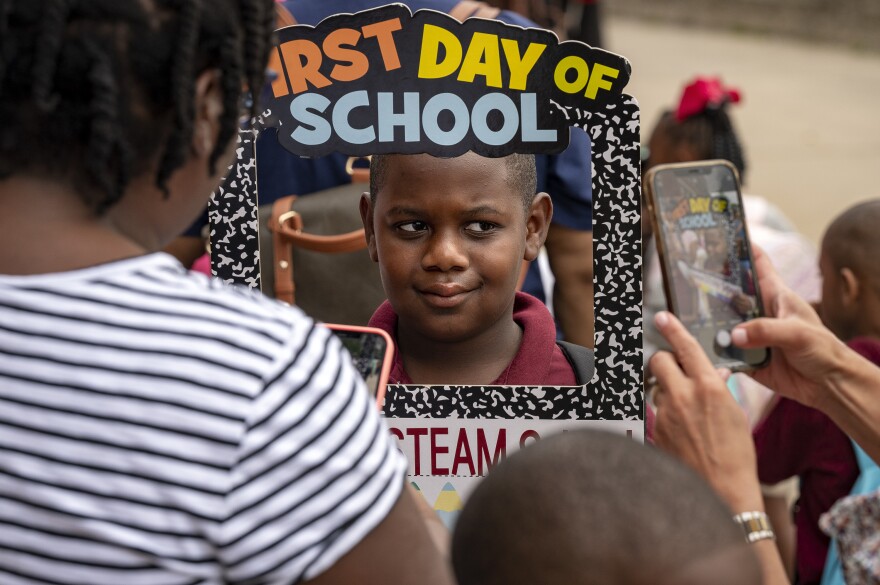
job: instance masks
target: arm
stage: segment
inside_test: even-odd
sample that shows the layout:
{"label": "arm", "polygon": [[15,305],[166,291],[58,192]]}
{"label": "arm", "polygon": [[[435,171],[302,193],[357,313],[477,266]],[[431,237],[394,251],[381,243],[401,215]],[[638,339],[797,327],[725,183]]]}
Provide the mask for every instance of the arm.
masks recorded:
{"label": "arm", "polygon": [[[406,584],[417,582],[441,585],[451,584],[450,571],[434,544],[410,492],[404,488],[406,461],[396,447],[348,353],[329,331],[293,314],[288,342],[264,375],[265,385],[248,405],[225,499],[225,519],[218,533],[218,555],[227,583],[263,583],[270,585],[313,580],[317,583]],[[279,309],[279,319],[287,316]]]}
{"label": "arm", "polygon": [[807,302],[801,299],[782,283],[766,256],[756,247],[756,265],[762,297],[771,318],[757,319],[738,326],[731,335],[736,346],[746,348],[770,346],[773,353],[770,364],[754,374],[755,379],[779,393],[825,413],[876,461],[880,461],[880,369],[847,347],[822,325],[817,314]]}
{"label": "arm", "polygon": [[[539,180],[539,190],[545,190],[550,194],[553,204],[553,217],[545,244],[556,283],[553,294],[555,314],[566,340],[590,348],[594,347],[592,204],[591,165],[591,145],[588,135],[579,128],[571,128],[569,147],[557,156],[545,157],[543,164],[538,164]],[[546,181],[545,185],[540,182],[541,175]]]}
{"label": "arm", "polygon": [[[655,400],[657,408],[654,436],[655,444],[679,458],[703,476],[735,514],[751,511],[765,511],[756,469],[756,456],[747,418],[725,386],[726,373],[719,376],[700,346],[675,317],[666,312],[660,312],[655,319],[657,327],[667,340],[675,353],[659,352],[651,359],[651,367],[659,382]],[[773,540],[763,540],[752,544],[761,564],[765,585],[780,585],[789,583],[778,551]]]}
{"label": "arm", "polygon": [[577,230],[552,223],[545,243],[552,271],[556,280],[553,296],[554,311],[566,340],[591,349],[594,345],[593,278],[592,232]]}
{"label": "arm", "polygon": [[328,570],[307,583],[317,585],[357,583],[366,585],[375,584],[395,584],[452,585],[453,580],[449,566],[442,558],[432,542],[416,500],[422,496],[405,489],[385,520],[352,550],[340,559]]}

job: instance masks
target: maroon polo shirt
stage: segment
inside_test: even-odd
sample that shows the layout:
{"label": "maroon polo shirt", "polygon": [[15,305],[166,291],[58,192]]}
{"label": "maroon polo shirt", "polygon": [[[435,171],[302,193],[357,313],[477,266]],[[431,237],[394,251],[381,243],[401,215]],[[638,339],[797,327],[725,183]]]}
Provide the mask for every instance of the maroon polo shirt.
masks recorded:
{"label": "maroon polo shirt", "polygon": [[[556,343],[556,328],[552,317],[544,304],[535,298],[525,293],[517,292],[513,312],[513,319],[520,327],[523,333],[518,351],[506,370],[490,385],[512,385],[517,386],[536,385],[569,386],[577,385],[573,369]],[[375,311],[368,325],[385,330],[397,344],[396,330],[398,317],[387,300]],[[413,383],[404,368],[399,351],[396,347],[389,383],[408,384]]]}
{"label": "maroon polo shirt", "polygon": [[[776,406],[756,428],[754,434],[757,453],[759,478],[763,483],[774,484],[794,476],[800,477],[800,495],[794,515],[797,538],[796,565],[799,585],[820,584],[830,540],[819,528],[819,517],[839,499],[848,495],[860,471],[850,440],[829,417],[818,411],[786,398],[780,398]],[[847,345],[876,364],[880,364],[880,340],[865,337],[852,340]]]}

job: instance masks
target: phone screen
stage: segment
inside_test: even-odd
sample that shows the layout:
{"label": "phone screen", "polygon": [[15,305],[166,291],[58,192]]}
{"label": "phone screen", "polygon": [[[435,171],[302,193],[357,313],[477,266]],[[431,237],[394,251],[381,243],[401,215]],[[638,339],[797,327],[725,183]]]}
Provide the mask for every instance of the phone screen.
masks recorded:
{"label": "phone screen", "polygon": [[767,348],[743,350],[731,345],[730,331],[738,324],[763,314],[737,179],[732,169],[724,164],[657,168],[652,177],[651,186],[659,247],[664,264],[663,269],[670,308],[697,339],[715,363],[736,369],[743,365],[760,366],[768,359]]}
{"label": "phone screen", "polygon": [[334,328],[334,332],[341,340],[344,346],[351,355],[354,365],[366,383],[371,395],[377,396],[387,377],[387,372],[383,371],[389,349],[387,340],[381,335],[365,331],[338,329]]}

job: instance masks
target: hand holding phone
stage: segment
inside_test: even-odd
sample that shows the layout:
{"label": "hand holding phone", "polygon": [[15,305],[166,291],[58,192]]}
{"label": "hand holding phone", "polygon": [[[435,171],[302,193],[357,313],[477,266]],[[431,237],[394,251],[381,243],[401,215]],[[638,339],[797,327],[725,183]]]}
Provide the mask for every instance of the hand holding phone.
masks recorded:
{"label": "hand holding phone", "polygon": [[764,315],[749,239],[736,169],[727,161],[715,160],[685,164],[657,165],[646,174],[646,190],[648,207],[661,264],[668,307],[699,342],[714,364],[736,371],[762,367],[769,359],[769,348],[739,349],[731,343],[730,331],[738,324]]}

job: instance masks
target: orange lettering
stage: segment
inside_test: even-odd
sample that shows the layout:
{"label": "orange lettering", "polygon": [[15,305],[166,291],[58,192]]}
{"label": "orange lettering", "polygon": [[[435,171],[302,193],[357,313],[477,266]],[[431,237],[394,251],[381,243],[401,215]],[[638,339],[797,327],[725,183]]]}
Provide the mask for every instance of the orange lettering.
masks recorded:
{"label": "orange lettering", "polygon": [[401,67],[399,57],[393,37],[393,32],[403,29],[399,18],[388,20],[365,26],[362,29],[364,38],[376,37],[378,42],[386,71],[390,71]]}
{"label": "orange lettering", "polygon": [[297,94],[308,90],[307,81],[318,88],[325,87],[331,84],[330,80],[325,77],[319,70],[322,60],[322,53],[320,48],[313,42],[303,39],[284,42],[280,47],[284,62],[287,77],[290,82],[293,93]]}
{"label": "orange lettering", "polygon": [[349,64],[347,65],[336,64],[330,74],[333,79],[340,81],[352,81],[358,79],[367,73],[369,66],[369,62],[366,56],[359,51],[349,48],[343,48],[346,46],[355,47],[361,36],[360,32],[353,29],[338,29],[329,34],[324,40],[323,49],[326,56],[338,62]]}

